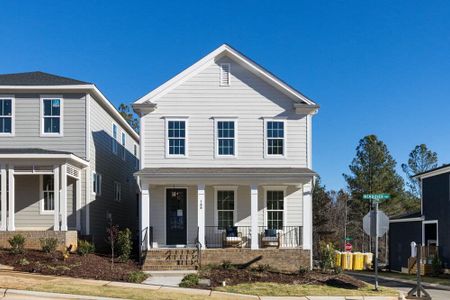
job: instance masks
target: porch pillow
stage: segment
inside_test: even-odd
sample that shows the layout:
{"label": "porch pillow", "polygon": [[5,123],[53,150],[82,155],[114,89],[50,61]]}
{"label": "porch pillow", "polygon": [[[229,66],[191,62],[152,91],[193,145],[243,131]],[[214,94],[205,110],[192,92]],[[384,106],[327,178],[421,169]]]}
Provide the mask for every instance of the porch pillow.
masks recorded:
{"label": "porch pillow", "polygon": [[265,232],[265,237],[276,237],[277,235],[276,229],[266,229]]}
{"label": "porch pillow", "polygon": [[237,237],[238,235],[237,231],[237,227],[228,227],[226,230],[226,236],[229,237]]}

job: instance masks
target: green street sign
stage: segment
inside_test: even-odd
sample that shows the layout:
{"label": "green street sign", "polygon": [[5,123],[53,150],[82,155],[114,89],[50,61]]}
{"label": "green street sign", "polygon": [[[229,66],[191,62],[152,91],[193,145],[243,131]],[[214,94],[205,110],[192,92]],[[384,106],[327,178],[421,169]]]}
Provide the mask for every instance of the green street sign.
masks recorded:
{"label": "green street sign", "polygon": [[353,239],[350,237],[346,237],[345,240],[347,241],[351,241]]}
{"label": "green street sign", "polygon": [[384,194],[363,194],[363,199],[366,200],[385,200],[390,199],[390,194],[386,194],[382,193]]}

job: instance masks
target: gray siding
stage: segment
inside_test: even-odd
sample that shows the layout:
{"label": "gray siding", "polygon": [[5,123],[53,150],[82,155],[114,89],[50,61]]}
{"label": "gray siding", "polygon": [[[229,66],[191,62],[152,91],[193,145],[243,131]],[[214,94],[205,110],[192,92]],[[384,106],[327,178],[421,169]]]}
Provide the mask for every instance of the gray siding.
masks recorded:
{"label": "gray siding", "polygon": [[[138,223],[137,208],[137,199],[136,195],[138,191],[135,179],[133,175],[135,171],[135,158],[133,154],[133,145],[138,143],[127,133],[125,152],[126,154],[126,160],[122,160],[122,152],[124,149],[120,145],[121,137],[121,133],[126,131],[113,118],[95,99],[91,99],[90,104],[91,123],[90,150],[90,163],[91,171],[94,171],[102,175],[102,195],[91,195],[90,214],[91,233],[96,244],[104,244],[104,239],[107,222],[107,213],[111,213],[114,223],[119,225],[122,228],[128,227],[134,231],[137,227]],[[118,151],[117,155],[112,152],[112,123],[118,124]],[[121,183],[122,202],[114,201],[114,181]]]}
{"label": "gray siding", "polygon": [[[40,94],[29,94],[15,93],[15,135],[11,137],[4,136],[0,137],[0,147],[15,148],[39,148],[72,152],[80,157],[85,158],[85,94],[62,94],[63,98],[63,129],[64,137],[41,137],[40,118]],[[62,95],[57,93],[54,95]],[[49,96],[49,93],[44,94]]]}

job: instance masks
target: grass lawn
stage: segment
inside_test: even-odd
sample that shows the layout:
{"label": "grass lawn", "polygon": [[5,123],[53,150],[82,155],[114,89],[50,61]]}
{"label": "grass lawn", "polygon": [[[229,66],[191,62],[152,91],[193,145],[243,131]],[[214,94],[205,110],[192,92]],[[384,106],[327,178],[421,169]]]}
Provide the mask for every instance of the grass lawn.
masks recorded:
{"label": "grass lawn", "polygon": [[[443,285],[450,286],[450,276],[445,274],[440,275],[442,276],[437,277],[425,276],[421,276],[423,282]],[[409,280],[416,281],[416,275],[410,275],[405,273],[389,272],[380,272],[379,275],[381,276],[393,278],[404,279]],[[373,272],[360,272],[363,274],[373,275]]]}
{"label": "grass lawn", "polygon": [[392,289],[384,288],[377,292],[373,290],[373,286],[369,285],[365,288],[353,289],[346,289],[321,285],[311,285],[307,284],[303,285],[281,284],[275,283],[245,283],[232,286],[220,287],[215,288],[215,290],[234,293],[249,294],[261,296],[340,296],[398,296],[398,292]]}

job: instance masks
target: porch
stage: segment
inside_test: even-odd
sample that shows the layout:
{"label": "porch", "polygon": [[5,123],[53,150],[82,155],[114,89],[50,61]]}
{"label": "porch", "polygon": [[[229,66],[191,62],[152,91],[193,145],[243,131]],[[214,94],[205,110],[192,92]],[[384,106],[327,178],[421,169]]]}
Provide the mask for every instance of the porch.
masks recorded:
{"label": "porch", "polygon": [[76,243],[76,233],[82,229],[81,215],[82,203],[82,170],[89,164],[85,161],[70,153],[66,152],[37,149],[0,149],[0,241],[4,241],[16,231],[29,238],[28,244],[29,248],[36,248],[36,241],[43,237],[56,237],[61,244]]}
{"label": "porch", "polygon": [[141,251],[145,252],[163,248],[177,248],[219,249],[228,248],[233,251],[240,249],[256,250],[261,249],[299,249],[310,250],[312,242],[312,211],[311,192],[313,172],[308,169],[298,168],[229,168],[213,169],[195,168],[163,169],[144,169],[138,173],[141,186]]}

